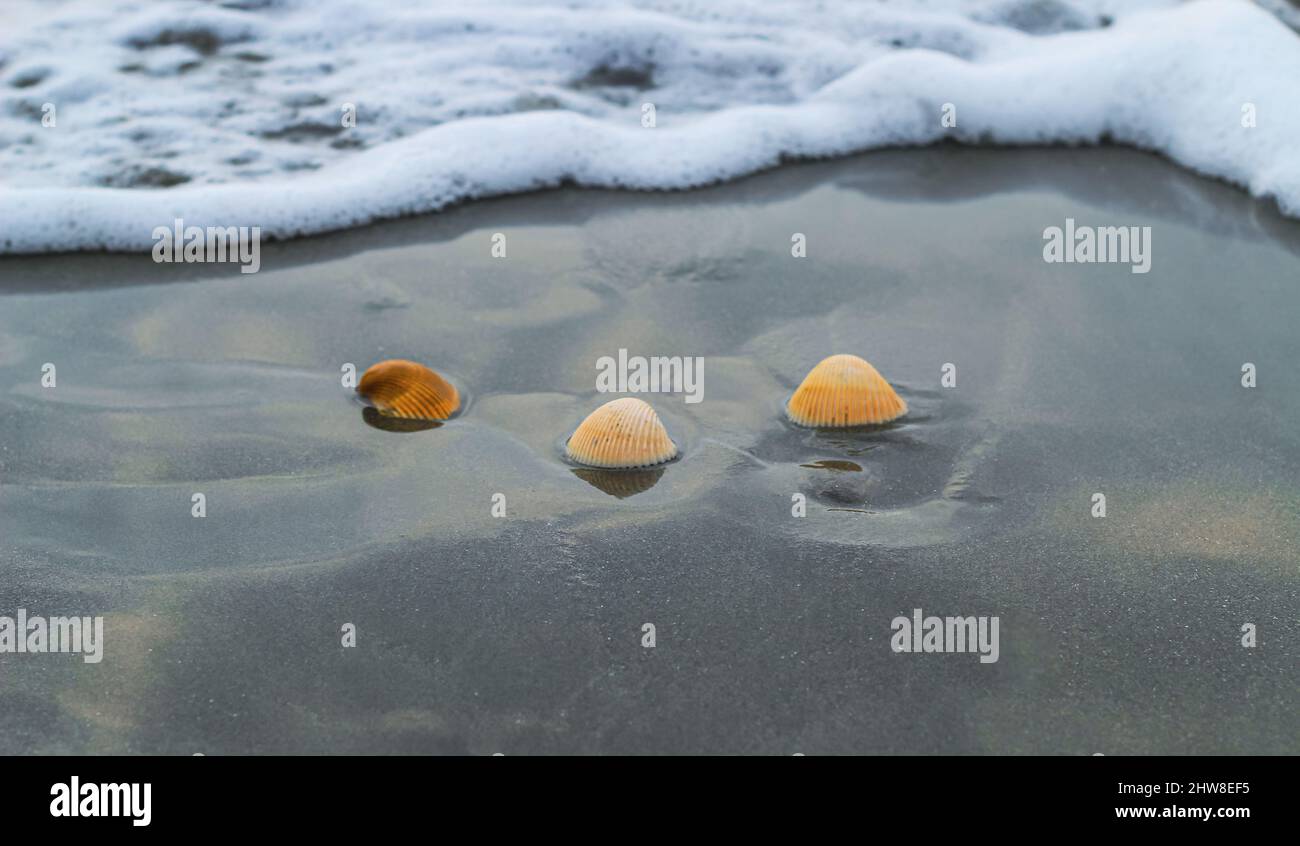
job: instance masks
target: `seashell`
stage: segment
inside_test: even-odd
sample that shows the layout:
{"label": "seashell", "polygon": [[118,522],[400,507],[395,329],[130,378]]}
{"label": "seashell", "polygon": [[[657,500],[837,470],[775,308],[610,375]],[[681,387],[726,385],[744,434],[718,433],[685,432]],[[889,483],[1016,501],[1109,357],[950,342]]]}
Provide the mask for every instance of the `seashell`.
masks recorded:
{"label": "seashell", "polygon": [[907,412],[906,403],[872,365],[857,356],[840,354],[828,357],[815,366],[792,395],[786,407],[788,417],[796,424],[809,427],[847,427],[885,423],[901,416]]}
{"label": "seashell", "polygon": [[388,360],[373,365],[365,371],[356,389],[359,394],[387,416],[423,420],[446,420],[460,407],[458,390],[449,382],[430,369],[416,362],[404,360]]}
{"label": "seashell", "polygon": [[640,399],[625,397],[608,402],[591,413],[577,428],[566,443],[566,455],[572,460],[592,467],[607,468],[626,468],[647,467],[665,462],[677,456],[677,449],[652,407]]}

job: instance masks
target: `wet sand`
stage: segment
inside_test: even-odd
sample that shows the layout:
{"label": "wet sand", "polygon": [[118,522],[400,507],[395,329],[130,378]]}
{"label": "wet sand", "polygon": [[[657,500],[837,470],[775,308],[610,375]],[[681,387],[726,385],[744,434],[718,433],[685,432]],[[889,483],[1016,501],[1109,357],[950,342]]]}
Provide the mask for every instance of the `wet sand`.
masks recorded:
{"label": "wet sand", "polygon": [[[1084,754],[1299,753],[1296,589],[1300,584],[1299,224],[1241,193],[1141,153],[1117,149],[974,150],[948,146],[794,165],[705,191],[657,195],[564,190],[472,204],[441,214],[262,248],[262,271],[155,264],[145,255],[0,259],[0,613],[105,615],[105,658],[91,666],[76,656],[0,654],[0,753],[1009,753]],[[598,404],[596,360],[618,352],[704,357],[703,402],[647,395],[683,452],[681,459],[643,476],[578,473],[560,455],[564,438]],[[891,427],[851,432],[805,431],[782,421],[781,405],[812,364],[836,351],[866,356],[897,386],[912,412]],[[469,398],[464,414],[438,428],[402,434],[369,426],[339,372],[390,357],[417,358],[448,374]],[[1143,276],[1122,265],[1046,265],[1041,232],[1070,216],[1085,225],[1151,225],[1154,266]],[[893,654],[890,621],[917,608],[928,614],[1000,616],[1000,660],[982,665],[974,654]],[[793,232],[807,235],[808,258],[790,257]],[[1257,365],[1258,388],[1240,386],[1242,363]],[[41,387],[42,363],[57,364],[57,388]],[[207,517],[191,517],[192,493],[206,494]],[[1240,645],[1242,624],[1257,626],[1258,647]],[[1107,517],[1092,517],[1093,493],[1106,493]],[[495,232],[507,236],[506,258],[490,255]],[[947,362],[957,364],[957,387],[939,384]],[[357,626],[356,648],[340,646],[345,623]],[[807,516],[790,515],[794,493],[807,497]],[[507,517],[492,517],[493,494],[505,494]],[[656,626],[656,647],[642,647],[642,624]]]}

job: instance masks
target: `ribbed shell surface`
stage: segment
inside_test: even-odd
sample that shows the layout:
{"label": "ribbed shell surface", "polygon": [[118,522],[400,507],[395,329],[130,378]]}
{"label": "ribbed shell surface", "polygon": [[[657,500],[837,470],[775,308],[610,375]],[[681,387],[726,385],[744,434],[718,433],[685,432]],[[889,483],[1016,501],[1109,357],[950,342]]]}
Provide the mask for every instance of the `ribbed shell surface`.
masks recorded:
{"label": "ribbed shell surface", "polygon": [[640,399],[628,397],[610,401],[592,412],[577,428],[566,444],[566,453],[570,459],[592,467],[607,468],[628,468],[652,466],[669,460],[676,456],[677,450],[653,408]]}
{"label": "ribbed shell surface", "polygon": [[376,364],[366,370],[357,387],[357,392],[385,414],[403,418],[429,420],[447,420],[460,406],[459,396],[456,387],[432,370],[416,362],[401,360],[388,360]]}
{"label": "ribbed shell surface", "polygon": [[811,427],[846,427],[884,423],[896,419],[907,412],[907,404],[871,364],[854,355],[834,355],[825,359],[813,368],[791,397],[787,405],[787,415],[796,424]]}

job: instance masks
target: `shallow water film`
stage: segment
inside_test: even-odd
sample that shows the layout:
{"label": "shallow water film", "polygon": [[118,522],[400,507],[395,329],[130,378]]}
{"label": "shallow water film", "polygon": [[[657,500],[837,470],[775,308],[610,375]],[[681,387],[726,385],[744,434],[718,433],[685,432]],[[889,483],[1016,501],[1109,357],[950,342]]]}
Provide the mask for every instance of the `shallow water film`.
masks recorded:
{"label": "shallow water film", "polygon": [[[1299,753],[1295,640],[1300,557],[1299,225],[1231,188],[1189,175],[1150,155],[1119,150],[975,150],[943,146],[785,168],[688,195],[563,190],[511,198],[315,239],[264,245],[260,271],[154,264],[147,256],[65,256],[0,259],[0,614],[103,615],[102,659],[0,653],[0,753],[1025,753]],[[564,458],[565,438],[610,395],[597,390],[600,358],[630,355],[698,357],[698,403],[682,392],[645,393],[681,454],[660,467],[625,472],[578,467]],[[907,401],[908,415],[884,426],[840,430],[799,428],[785,419],[784,404],[812,366],[834,352],[867,358]],[[394,357],[432,366],[460,389],[461,411],[442,425],[387,418],[360,403],[343,377]],[[1149,266],[1044,262],[1044,229],[1074,224],[1150,226]],[[895,650],[897,618],[997,617],[998,653]]]}

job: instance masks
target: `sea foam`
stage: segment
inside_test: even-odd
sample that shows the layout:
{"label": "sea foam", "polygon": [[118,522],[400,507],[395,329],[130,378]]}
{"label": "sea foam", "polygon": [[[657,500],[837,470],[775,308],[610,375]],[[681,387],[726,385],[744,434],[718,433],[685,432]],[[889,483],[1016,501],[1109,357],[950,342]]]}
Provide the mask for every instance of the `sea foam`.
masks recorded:
{"label": "sea foam", "polygon": [[[1293,99],[1300,76],[1300,37],[1269,11],[1245,0],[944,0],[840,4],[789,0],[690,2],[377,3],[372,0],[230,0],[222,5],[184,1],[68,0],[46,12],[22,5],[0,42],[0,253],[149,249],[154,228],[180,218],[196,226],[260,226],[266,237],[289,238],[442,208],[457,201],[568,183],[606,188],[685,189],[733,178],[794,158],[835,156],[881,147],[936,142],[1020,144],[1118,142],[1155,150],[1198,172],[1228,180],[1300,216],[1300,110]],[[344,104],[356,106],[356,127],[342,126]],[[642,125],[644,103],[655,104],[655,127]],[[955,108],[956,126],[940,124],[945,103]],[[55,106],[55,126],[42,126],[47,103]],[[1242,125],[1248,105],[1256,125]]]}

